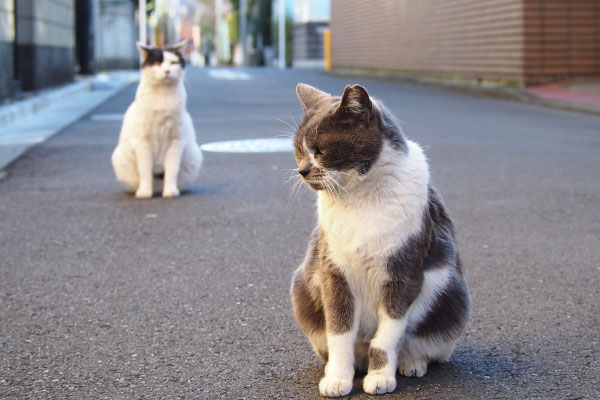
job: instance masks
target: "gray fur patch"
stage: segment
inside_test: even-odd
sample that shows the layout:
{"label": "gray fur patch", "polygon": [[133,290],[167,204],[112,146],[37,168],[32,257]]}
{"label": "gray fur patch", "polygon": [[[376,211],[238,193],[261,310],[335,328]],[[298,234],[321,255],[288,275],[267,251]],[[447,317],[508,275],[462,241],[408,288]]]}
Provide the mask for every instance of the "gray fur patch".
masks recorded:
{"label": "gray fur patch", "polygon": [[378,370],[382,369],[386,366],[388,362],[386,353],[382,350],[377,348],[371,347],[369,350],[369,368],[368,366],[369,371]]}
{"label": "gray fur patch", "polygon": [[354,310],[354,298],[344,275],[334,267],[330,266],[324,274],[324,289],[323,298],[325,309],[327,331],[334,334],[342,334],[351,330],[353,326]]}

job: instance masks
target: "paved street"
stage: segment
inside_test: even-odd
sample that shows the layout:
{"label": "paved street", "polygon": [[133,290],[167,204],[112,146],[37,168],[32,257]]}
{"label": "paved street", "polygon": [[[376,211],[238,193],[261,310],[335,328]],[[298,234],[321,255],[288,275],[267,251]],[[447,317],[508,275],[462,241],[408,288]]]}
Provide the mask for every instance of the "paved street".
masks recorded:
{"label": "paved street", "polygon": [[[204,166],[194,187],[178,199],[138,201],[124,192],[113,176],[109,157],[117,141],[120,123],[114,114],[122,114],[134,97],[135,84],[47,142],[35,147],[10,166],[7,178],[0,182],[0,398],[87,398],[316,399],[323,368],[293,319],[288,292],[292,272],[301,261],[316,218],[313,192],[305,190],[292,198],[286,178],[295,164],[292,152],[245,154],[205,152]],[[433,180],[445,198],[455,222],[462,259],[473,298],[473,316],[449,364],[432,366],[424,378],[399,378],[396,393],[381,398],[424,399],[596,399],[600,397],[600,178],[600,116],[561,111],[395,82],[330,76],[317,72],[250,69],[245,81],[239,73],[209,75],[208,70],[190,69],[187,76],[188,104],[201,143],[238,139],[286,137],[302,114],[294,89],[299,80],[340,95],[346,83],[361,83],[399,117],[407,136],[423,144],[431,163]],[[357,377],[351,399],[373,398],[362,393],[362,377]]]}

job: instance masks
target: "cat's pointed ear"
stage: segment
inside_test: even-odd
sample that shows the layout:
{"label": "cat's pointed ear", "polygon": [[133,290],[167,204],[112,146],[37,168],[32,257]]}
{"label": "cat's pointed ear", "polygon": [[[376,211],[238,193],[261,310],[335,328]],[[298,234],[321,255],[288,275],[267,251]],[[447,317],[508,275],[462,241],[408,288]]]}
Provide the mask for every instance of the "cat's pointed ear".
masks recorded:
{"label": "cat's pointed ear", "polygon": [[373,115],[373,105],[368,93],[361,85],[355,85],[351,86],[349,85],[345,88],[339,108],[339,112],[352,115],[359,117],[364,117],[367,121],[371,119]]}
{"label": "cat's pointed ear", "polygon": [[140,54],[145,61],[149,51],[151,50],[151,46],[148,46],[144,44],[141,42],[137,42],[136,45]]}
{"label": "cat's pointed ear", "polygon": [[327,93],[321,91],[307,84],[299,83],[296,88],[297,95],[305,111],[306,111],[312,108],[318,103],[324,99],[331,97],[331,95]]}
{"label": "cat's pointed ear", "polygon": [[172,46],[172,50],[173,49],[177,51],[181,51],[188,45],[188,41],[187,39],[183,39]]}

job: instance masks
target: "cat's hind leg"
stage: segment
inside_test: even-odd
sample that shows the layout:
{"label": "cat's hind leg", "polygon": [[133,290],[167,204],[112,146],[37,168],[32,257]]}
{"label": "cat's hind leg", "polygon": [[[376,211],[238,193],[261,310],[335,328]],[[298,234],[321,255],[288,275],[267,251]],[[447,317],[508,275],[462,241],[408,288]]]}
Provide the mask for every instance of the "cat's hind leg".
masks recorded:
{"label": "cat's hind leg", "polygon": [[114,149],[111,159],[113,167],[117,180],[121,182],[128,192],[134,193],[138,189],[139,183],[139,176],[137,168],[135,155],[134,151],[120,144]]}
{"label": "cat's hind leg", "polygon": [[178,176],[178,181],[177,186],[181,191],[192,184],[196,178],[203,162],[203,156],[199,146],[197,143],[193,142],[184,148],[181,160],[181,164]]}
{"label": "cat's hind leg", "polygon": [[415,377],[419,378],[425,375],[430,362],[447,362],[454,349],[457,339],[447,339],[428,337],[418,337],[411,335],[407,335],[399,353],[398,368],[399,373],[407,377]]}

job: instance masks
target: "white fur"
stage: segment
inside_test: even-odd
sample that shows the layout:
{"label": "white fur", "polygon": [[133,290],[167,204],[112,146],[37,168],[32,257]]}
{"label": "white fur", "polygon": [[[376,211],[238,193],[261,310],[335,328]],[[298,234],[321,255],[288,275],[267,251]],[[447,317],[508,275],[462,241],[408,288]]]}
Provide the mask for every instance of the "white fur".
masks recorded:
{"label": "white fur", "polygon": [[335,334],[327,333],[328,357],[328,362],[325,369],[325,375],[321,380],[319,385],[320,393],[324,396],[332,397],[345,396],[351,391],[355,369],[354,368],[355,346],[357,330],[357,324],[353,324],[353,329],[343,334]]}
{"label": "white fur", "polygon": [[143,68],[142,75],[135,99],[126,112],[118,144],[113,153],[112,158],[113,167],[118,180],[123,183],[127,190],[134,192],[137,198],[148,198],[153,196],[153,174],[164,173],[163,197],[177,197],[182,189],[191,184],[197,175],[202,163],[202,154],[197,142],[192,120],[186,109],[186,94],[183,82],[184,71],[177,62],[178,58],[174,53],[164,52],[164,63]]}

